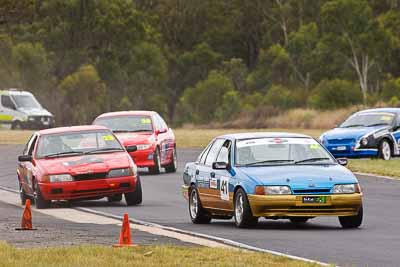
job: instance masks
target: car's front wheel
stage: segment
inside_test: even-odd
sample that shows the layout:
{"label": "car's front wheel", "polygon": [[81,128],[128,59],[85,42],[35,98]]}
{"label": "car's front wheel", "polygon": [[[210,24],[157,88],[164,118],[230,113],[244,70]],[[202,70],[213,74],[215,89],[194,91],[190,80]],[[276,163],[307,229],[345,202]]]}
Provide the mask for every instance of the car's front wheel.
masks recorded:
{"label": "car's front wheel", "polygon": [[157,147],[154,153],[154,166],[149,168],[149,172],[152,174],[159,174],[161,171],[161,160],[159,147],[158,149]]}
{"label": "car's front wheel", "polygon": [[258,221],[258,217],[254,217],[252,213],[250,205],[246,194],[243,189],[240,188],[236,193],[234,199],[234,215],[236,227],[243,228],[251,227],[256,225]]}
{"label": "car's front wheel", "polygon": [[50,207],[52,201],[44,199],[40,190],[40,188],[36,180],[33,184],[34,186],[33,191],[34,189],[34,199],[35,205],[37,209],[46,209]]}
{"label": "car's front wheel", "polygon": [[29,198],[25,192],[21,183],[19,183],[19,191],[20,195],[21,205],[25,205],[26,204],[26,200],[29,199]]}
{"label": "car's front wheel", "polygon": [[195,186],[190,187],[189,198],[189,211],[190,217],[192,222],[196,224],[205,224],[210,223],[211,219],[211,218],[207,212],[203,208],[201,204],[198,192]]}
{"label": "car's front wheel", "polygon": [[137,182],[136,186],[135,191],[126,193],[124,195],[127,206],[129,206],[138,205],[142,203],[142,190],[141,183],[139,175],[137,178]]}
{"label": "car's front wheel", "polygon": [[381,141],[379,145],[379,158],[383,159],[384,160],[390,160],[392,155],[391,147],[389,142],[385,139]]}
{"label": "car's front wheel", "polygon": [[342,227],[345,228],[357,228],[362,224],[363,216],[363,207],[361,206],[357,215],[351,216],[343,216],[339,217],[339,221]]}

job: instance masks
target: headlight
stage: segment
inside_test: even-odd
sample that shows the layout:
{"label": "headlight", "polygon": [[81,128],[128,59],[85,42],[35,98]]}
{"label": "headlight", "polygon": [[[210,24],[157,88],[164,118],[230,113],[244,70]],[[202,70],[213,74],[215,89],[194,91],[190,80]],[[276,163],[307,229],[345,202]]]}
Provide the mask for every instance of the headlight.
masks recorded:
{"label": "headlight", "polygon": [[364,146],[366,146],[368,143],[368,139],[367,138],[363,138],[360,140],[360,144]]}
{"label": "headlight", "polygon": [[131,168],[123,168],[119,169],[114,169],[110,170],[108,174],[108,178],[120,177],[133,176],[134,176],[134,170]]}
{"label": "headlight", "polygon": [[28,121],[35,121],[35,117],[29,116],[28,117]]}
{"label": "headlight", "polygon": [[49,180],[51,183],[62,182],[68,182],[73,181],[73,177],[71,175],[67,174],[61,174],[57,175],[49,175],[48,178],[49,176]]}
{"label": "headlight", "polygon": [[285,195],[292,194],[291,189],[287,186],[264,186],[264,194],[269,195]]}
{"label": "headlight", "polygon": [[333,193],[336,194],[347,194],[356,193],[360,193],[360,189],[358,184],[338,184],[340,185],[335,185],[333,189]]}
{"label": "headlight", "polygon": [[139,144],[141,145],[137,145],[137,150],[146,150],[150,148],[151,148],[151,144]]}

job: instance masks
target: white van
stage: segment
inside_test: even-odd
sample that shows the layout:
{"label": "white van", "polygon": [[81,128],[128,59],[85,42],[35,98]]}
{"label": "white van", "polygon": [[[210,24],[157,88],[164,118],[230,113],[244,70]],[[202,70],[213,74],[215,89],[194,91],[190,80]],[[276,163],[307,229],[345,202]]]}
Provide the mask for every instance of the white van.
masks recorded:
{"label": "white van", "polygon": [[50,112],[43,108],[33,95],[29,92],[15,89],[11,89],[7,90],[0,90],[0,124],[2,128],[15,129],[40,129],[53,127],[55,122],[54,117]]}

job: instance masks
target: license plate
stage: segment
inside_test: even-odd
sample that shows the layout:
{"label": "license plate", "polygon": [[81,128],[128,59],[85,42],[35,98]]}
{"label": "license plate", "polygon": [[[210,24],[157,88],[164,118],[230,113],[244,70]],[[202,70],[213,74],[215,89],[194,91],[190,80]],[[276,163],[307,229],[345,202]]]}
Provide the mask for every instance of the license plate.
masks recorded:
{"label": "license plate", "polygon": [[326,197],[324,196],[304,196],[303,199],[303,203],[326,203]]}
{"label": "license plate", "polygon": [[338,152],[339,151],[343,151],[346,150],[346,146],[341,146],[337,147]]}

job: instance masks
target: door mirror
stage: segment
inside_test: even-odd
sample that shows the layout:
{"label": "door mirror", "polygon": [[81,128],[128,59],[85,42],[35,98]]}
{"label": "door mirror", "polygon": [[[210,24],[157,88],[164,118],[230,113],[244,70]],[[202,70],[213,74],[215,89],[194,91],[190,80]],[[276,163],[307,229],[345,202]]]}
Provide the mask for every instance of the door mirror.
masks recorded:
{"label": "door mirror", "polygon": [[225,162],[215,162],[212,164],[212,168],[216,170],[226,170],[230,169],[230,164]]}
{"label": "door mirror", "polygon": [[156,135],[164,133],[168,132],[167,131],[167,129],[159,129],[155,131],[155,133]]}
{"label": "door mirror", "polygon": [[32,160],[32,156],[30,155],[21,155],[18,157],[18,161],[21,162],[31,162]]}
{"label": "door mirror", "polygon": [[137,151],[137,146],[135,145],[131,145],[133,146],[127,146],[126,149],[128,153],[129,151],[129,153]]}
{"label": "door mirror", "polygon": [[338,164],[339,164],[343,166],[347,166],[348,162],[349,161],[345,158],[338,158],[337,160]]}

